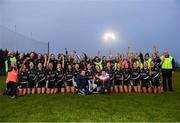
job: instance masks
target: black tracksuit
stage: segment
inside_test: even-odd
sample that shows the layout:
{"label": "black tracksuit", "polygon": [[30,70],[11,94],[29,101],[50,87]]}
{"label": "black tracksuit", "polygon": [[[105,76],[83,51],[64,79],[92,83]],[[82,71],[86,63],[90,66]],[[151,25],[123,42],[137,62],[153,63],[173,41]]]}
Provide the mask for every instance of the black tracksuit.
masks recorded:
{"label": "black tracksuit", "polygon": [[77,88],[80,89],[87,89],[88,85],[88,80],[87,76],[83,76],[79,74],[77,76]]}

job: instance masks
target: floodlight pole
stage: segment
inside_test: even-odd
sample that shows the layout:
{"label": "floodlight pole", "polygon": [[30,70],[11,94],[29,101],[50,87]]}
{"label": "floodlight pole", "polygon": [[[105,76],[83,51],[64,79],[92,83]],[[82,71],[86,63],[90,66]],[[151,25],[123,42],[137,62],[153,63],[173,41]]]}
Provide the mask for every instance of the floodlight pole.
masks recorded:
{"label": "floodlight pole", "polygon": [[48,41],[48,52],[47,50],[48,54],[49,56],[50,47],[50,43]]}

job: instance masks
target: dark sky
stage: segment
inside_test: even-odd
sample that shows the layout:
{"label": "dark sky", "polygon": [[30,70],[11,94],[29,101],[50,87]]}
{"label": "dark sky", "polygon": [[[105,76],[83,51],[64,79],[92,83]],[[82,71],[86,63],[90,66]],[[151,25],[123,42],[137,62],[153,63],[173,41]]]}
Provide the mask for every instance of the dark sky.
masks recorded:
{"label": "dark sky", "polygon": [[[161,53],[164,49],[168,49],[170,53],[174,56],[176,60],[180,62],[180,42],[180,0],[0,0],[0,24],[10,29],[14,30],[14,25],[16,25],[16,30],[17,32],[30,37],[32,31],[32,38],[45,42],[50,41],[51,47],[51,52],[57,53],[62,52],[65,47],[69,49],[76,47],[79,53],[86,52],[91,55],[95,55],[99,49],[104,54],[108,54],[110,48],[112,53],[121,52],[119,53],[125,52],[128,46],[132,47],[131,50],[133,51],[152,52],[153,45],[156,45],[159,49]],[[104,33],[109,31],[116,33],[116,41],[111,44],[105,45],[102,38]]]}

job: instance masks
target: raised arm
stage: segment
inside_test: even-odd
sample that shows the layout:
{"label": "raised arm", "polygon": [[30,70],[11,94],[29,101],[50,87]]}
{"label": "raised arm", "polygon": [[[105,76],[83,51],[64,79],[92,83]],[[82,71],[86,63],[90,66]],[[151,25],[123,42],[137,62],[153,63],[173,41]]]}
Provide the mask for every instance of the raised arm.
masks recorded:
{"label": "raised arm", "polygon": [[49,54],[47,62],[47,67],[49,65],[50,59],[50,54]]}
{"label": "raised arm", "polygon": [[63,54],[62,57],[62,66],[63,70],[64,68],[65,64],[64,66],[65,62],[65,58]]}
{"label": "raised arm", "polygon": [[45,55],[44,58],[44,67],[46,67],[47,63],[47,55]]}

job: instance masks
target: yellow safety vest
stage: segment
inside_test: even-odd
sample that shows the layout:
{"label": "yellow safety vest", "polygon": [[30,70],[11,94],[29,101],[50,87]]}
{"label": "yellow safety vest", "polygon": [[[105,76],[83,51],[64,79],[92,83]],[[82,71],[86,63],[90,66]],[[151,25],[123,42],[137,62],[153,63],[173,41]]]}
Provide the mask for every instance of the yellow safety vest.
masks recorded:
{"label": "yellow safety vest", "polygon": [[146,62],[148,66],[149,69],[151,64],[152,59],[150,57]]}
{"label": "yellow safety vest", "polygon": [[[8,61],[6,59],[5,64],[5,71],[8,72],[8,66],[9,68],[8,64]],[[15,56],[11,58],[10,57],[10,62],[16,62],[17,61]]]}
{"label": "yellow safety vest", "polygon": [[[170,56],[167,58],[163,58],[165,57],[163,56],[160,57],[163,62],[161,66],[162,69],[172,69],[172,62],[173,58],[174,57]],[[164,59],[164,62],[163,60]]]}
{"label": "yellow safety vest", "polygon": [[99,66],[102,71],[103,68],[102,63],[102,59],[100,62],[95,62],[95,64]]}
{"label": "yellow safety vest", "polygon": [[137,65],[141,70],[143,67],[143,63],[142,63],[138,61],[137,60]]}

